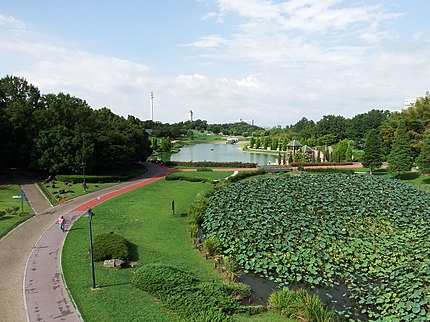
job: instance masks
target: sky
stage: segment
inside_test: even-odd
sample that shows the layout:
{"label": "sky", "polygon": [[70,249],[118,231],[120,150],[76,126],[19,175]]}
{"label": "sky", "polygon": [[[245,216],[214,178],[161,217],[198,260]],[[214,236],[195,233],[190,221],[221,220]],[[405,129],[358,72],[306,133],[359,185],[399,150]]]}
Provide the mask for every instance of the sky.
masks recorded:
{"label": "sky", "polygon": [[[341,115],[347,118],[375,109],[400,110],[406,99],[422,96],[430,89],[430,1],[424,0],[148,0],[78,0],[70,1],[48,0],[3,0],[0,5],[0,78],[10,75],[24,78],[39,89],[42,94],[63,92],[82,99],[95,109],[105,107],[122,116],[133,115],[139,119],[173,123],[188,120],[188,110],[193,110],[193,119],[201,119],[213,124],[242,120],[266,127],[293,125],[303,117],[317,122],[325,115]],[[152,115],[150,95],[151,90],[154,96]]]}

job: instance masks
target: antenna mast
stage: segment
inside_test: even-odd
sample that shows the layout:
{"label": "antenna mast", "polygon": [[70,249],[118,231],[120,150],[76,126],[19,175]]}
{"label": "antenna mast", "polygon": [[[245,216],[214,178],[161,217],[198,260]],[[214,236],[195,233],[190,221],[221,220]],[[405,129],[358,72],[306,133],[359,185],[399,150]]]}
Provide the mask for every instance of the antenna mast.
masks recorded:
{"label": "antenna mast", "polygon": [[153,102],[154,98],[153,91],[150,91],[150,106],[151,110],[150,111],[151,117],[151,121],[153,121],[154,120],[153,115]]}

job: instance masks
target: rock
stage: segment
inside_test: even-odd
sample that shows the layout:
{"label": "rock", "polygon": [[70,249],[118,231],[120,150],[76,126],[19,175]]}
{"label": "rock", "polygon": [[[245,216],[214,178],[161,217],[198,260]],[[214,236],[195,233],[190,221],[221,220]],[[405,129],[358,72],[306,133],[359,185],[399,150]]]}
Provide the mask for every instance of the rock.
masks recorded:
{"label": "rock", "polygon": [[128,266],[133,267],[137,266],[138,264],[138,262],[136,261],[129,261],[128,264]]}
{"label": "rock", "polygon": [[108,268],[114,268],[115,266],[115,260],[113,259],[109,260],[105,260],[103,263],[103,267]]}
{"label": "rock", "polygon": [[123,260],[119,259],[115,259],[114,262],[114,266],[118,268],[121,268],[122,266],[125,262]]}

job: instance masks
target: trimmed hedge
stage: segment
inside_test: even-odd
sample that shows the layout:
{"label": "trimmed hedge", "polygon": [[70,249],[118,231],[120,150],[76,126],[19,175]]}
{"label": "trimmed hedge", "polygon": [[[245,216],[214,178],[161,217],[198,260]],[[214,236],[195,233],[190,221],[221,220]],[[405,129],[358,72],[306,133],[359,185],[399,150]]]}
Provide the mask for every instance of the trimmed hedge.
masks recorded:
{"label": "trimmed hedge", "polygon": [[[85,178],[85,182],[88,183],[104,183],[120,181],[124,181],[130,179],[130,177],[128,176],[106,175],[99,175],[101,176],[93,175],[86,175]],[[79,183],[83,183],[83,175],[57,175],[56,178],[57,181],[68,182]]]}
{"label": "trimmed hedge", "polygon": [[203,177],[193,176],[191,177],[184,174],[180,172],[175,172],[171,173],[165,177],[165,180],[183,180],[191,182],[210,182],[213,181]]}
{"label": "trimmed hedge", "polygon": [[169,167],[179,166],[188,167],[198,168],[201,167],[215,168],[219,167],[230,168],[253,168],[258,167],[256,163],[231,162],[216,162],[208,161],[192,162],[172,161],[168,161],[164,163],[164,164]]}
{"label": "trimmed hedge", "polygon": [[316,173],[338,173],[353,174],[356,172],[352,169],[336,168],[305,168],[300,171],[302,171]]}
{"label": "trimmed hedge", "polygon": [[290,166],[296,167],[301,166],[311,167],[314,166],[338,166],[351,165],[354,163],[350,162],[293,162],[289,164],[291,165]]}
{"label": "trimmed hedge", "polygon": [[129,260],[129,242],[123,237],[112,232],[111,233],[101,234],[96,236],[94,241],[93,248],[94,261],[102,261],[112,259],[116,259]]}

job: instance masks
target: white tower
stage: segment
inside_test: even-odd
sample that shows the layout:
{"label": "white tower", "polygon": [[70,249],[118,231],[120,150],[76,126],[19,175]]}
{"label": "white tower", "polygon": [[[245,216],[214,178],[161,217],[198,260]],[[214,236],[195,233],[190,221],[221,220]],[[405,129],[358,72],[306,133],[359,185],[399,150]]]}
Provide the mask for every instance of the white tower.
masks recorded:
{"label": "white tower", "polygon": [[154,98],[153,91],[150,91],[150,113],[152,122],[154,120],[153,115],[153,102]]}
{"label": "white tower", "polygon": [[188,113],[189,117],[189,119],[188,117],[189,121],[191,121],[192,123],[193,119],[193,111],[190,109]]}

